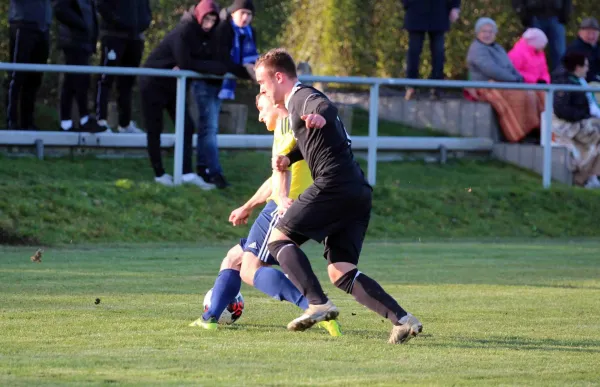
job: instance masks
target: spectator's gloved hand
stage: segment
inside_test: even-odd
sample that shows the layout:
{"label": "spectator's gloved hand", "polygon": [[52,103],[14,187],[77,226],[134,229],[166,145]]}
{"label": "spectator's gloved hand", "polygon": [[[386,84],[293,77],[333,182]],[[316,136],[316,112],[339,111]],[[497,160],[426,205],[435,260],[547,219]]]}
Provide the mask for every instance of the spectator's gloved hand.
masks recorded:
{"label": "spectator's gloved hand", "polygon": [[540,79],[536,82],[539,84],[547,84],[547,82],[545,80],[541,79]]}

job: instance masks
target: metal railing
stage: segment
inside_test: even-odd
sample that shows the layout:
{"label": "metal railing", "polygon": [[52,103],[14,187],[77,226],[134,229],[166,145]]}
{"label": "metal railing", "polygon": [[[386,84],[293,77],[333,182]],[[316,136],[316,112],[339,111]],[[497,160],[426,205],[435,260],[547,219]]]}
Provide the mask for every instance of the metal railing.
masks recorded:
{"label": "metal railing", "polygon": [[[572,85],[538,84],[461,81],[423,80],[392,78],[316,76],[299,76],[300,81],[362,85],[370,85],[367,175],[370,184],[375,185],[376,181],[377,148],[379,97],[379,89],[381,85],[394,86],[405,86],[435,88],[468,88],[518,90],[533,90],[545,92],[545,108],[542,119],[543,159],[543,188],[549,188],[551,184],[552,154],[551,134],[552,130],[553,104],[553,99],[555,91],[600,92],[600,87],[584,87]],[[185,85],[187,78],[234,78],[230,74],[223,77],[199,74],[193,71],[181,70],[167,70],[143,68],[87,66],[27,64],[8,63],[0,62],[0,71],[48,72],[101,74],[164,77],[177,78],[175,130],[174,184],[181,184],[182,176],[184,118],[186,93]]]}

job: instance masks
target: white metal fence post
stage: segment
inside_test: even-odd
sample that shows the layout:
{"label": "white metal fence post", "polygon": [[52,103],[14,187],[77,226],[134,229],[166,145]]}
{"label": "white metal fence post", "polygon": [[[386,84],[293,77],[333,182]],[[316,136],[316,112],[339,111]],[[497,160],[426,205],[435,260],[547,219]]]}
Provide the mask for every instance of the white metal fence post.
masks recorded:
{"label": "white metal fence post", "polygon": [[177,80],[176,115],[175,120],[175,141],[174,164],[174,185],[182,185],[183,154],[184,144],[185,116],[186,96],[186,76],[179,76]]}
{"label": "white metal fence post", "polygon": [[550,89],[545,94],[545,109],[543,114],[542,127],[541,129],[543,133],[542,140],[543,138],[543,187],[547,189],[551,186],[552,166],[552,128],[553,106],[554,89]]}
{"label": "white metal fence post", "polygon": [[368,150],[368,158],[367,156],[368,164],[367,168],[368,170],[368,181],[370,185],[374,186],[376,182],[377,158],[378,124],[379,91],[379,83],[374,83],[370,89],[369,112]]}

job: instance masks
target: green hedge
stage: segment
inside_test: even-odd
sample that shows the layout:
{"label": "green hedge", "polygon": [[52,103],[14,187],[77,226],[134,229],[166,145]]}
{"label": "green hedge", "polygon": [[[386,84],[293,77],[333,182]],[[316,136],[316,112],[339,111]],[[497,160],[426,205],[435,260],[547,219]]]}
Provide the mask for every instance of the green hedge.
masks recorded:
{"label": "green hedge", "polygon": [[[402,29],[404,14],[400,0],[384,0],[369,2],[354,0],[325,0],[317,3],[311,0],[296,0],[294,4],[288,27],[284,32],[284,40],[298,60],[308,60],[317,74],[324,75],[361,75],[391,77],[403,77],[405,73],[405,56],[408,46],[408,34]],[[509,0],[469,0],[462,2],[461,17],[453,26],[446,40],[446,54],[445,75],[449,78],[458,79],[466,77],[465,57],[469,46],[474,37],[474,24],[479,17],[488,16],[494,18],[499,27],[498,41],[508,50],[518,39],[523,30],[519,20],[513,11]],[[583,17],[590,16],[600,17],[600,5],[597,0],[574,0],[574,13],[567,28],[568,41],[572,40],[577,32],[577,26]],[[430,70],[430,54],[426,46],[423,53],[421,73],[426,76]]]}

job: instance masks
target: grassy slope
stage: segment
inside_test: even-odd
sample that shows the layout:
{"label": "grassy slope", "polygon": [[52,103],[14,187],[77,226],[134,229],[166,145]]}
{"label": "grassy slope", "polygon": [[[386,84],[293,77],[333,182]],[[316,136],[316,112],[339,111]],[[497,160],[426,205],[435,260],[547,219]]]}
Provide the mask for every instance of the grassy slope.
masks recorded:
{"label": "grassy slope", "polygon": [[[596,385],[600,377],[597,361],[600,350],[600,271],[597,263],[599,243],[546,243],[541,244],[411,243],[399,245],[367,244],[361,262],[362,270],[381,281],[383,286],[424,322],[425,333],[405,346],[385,345],[389,325],[328,283],[323,285],[340,309],[345,338],[331,338],[319,329],[297,334],[285,331],[285,324],[297,315],[298,309],[269,299],[244,285],[242,292],[246,301],[245,313],[236,325],[211,333],[186,326],[199,315],[202,294],[210,288],[226,246],[212,247],[139,245],[110,248],[96,246],[46,250],[42,264],[29,263],[32,248],[0,248],[1,263],[0,270],[0,385],[99,384],[117,383],[147,385],[401,385]],[[308,251],[323,282],[326,267],[315,244]]]}
{"label": "grassy slope", "polygon": [[[189,186],[171,189],[151,183],[152,175],[147,160],[49,159],[43,162],[28,158],[0,158],[0,229],[17,236],[36,239],[46,244],[93,242],[117,242],[227,240],[242,236],[248,229],[230,227],[226,221],[229,212],[244,201],[269,174],[267,152],[223,152],[222,158],[227,175],[235,185],[226,191],[203,192]],[[379,163],[370,238],[385,239],[432,237],[464,237],[597,236],[600,231],[598,216],[600,209],[600,193],[568,188],[543,191],[538,177],[499,163],[492,162],[462,161],[442,166],[417,163]],[[118,188],[114,182],[123,178],[132,180],[132,188]]]}

